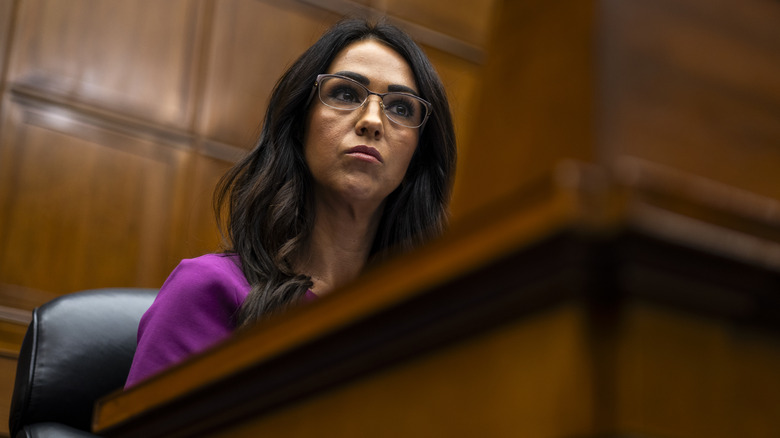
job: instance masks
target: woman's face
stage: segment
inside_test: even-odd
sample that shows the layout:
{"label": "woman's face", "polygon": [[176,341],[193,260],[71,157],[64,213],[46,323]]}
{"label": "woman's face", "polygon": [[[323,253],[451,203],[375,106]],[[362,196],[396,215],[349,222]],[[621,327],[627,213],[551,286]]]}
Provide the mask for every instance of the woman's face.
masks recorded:
{"label": "woman's face", "polygon": [[[315,182],[315,193],[319,201],[332,202],[345,202],[355,207],[360,206],[377,209],[391,192],[397,188],[403,179],[418,142],[419,128],[408,128],[392,122],[383,114],[378,96],[370,95],[367,102],[360,108],[350,111],[334,109],[324,105],[315,95],[308,115],[304,140],[305,158]],[[342,50],[334,59],[326,73],[343,75],[361,81],[369,90],[380,93],[405,89],[419,95],[415,79],[409,65],[397,52],[377,41],[370,39],[353,43]]]}

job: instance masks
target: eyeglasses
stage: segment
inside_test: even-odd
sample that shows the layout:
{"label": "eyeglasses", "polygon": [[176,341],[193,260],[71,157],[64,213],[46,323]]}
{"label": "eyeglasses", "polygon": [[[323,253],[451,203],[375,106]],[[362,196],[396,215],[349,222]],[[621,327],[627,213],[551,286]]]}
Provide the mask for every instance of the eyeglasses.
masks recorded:
{"label": "eyeglasses", "polygon": [[326,74],[319,74],[315,83],[320,101],[327,106],[338,110],[351,111],[361,107],[366,103],[370,95],[379,96],[381,100],[380,107],[387,118],[394,123],[411,128],[416,128],[421,126],[425,123],[432,112],[431,104],[423,99],[410,93],[398,92],[378,93],[371,91],[362,84],[350,78],[338,75]]}

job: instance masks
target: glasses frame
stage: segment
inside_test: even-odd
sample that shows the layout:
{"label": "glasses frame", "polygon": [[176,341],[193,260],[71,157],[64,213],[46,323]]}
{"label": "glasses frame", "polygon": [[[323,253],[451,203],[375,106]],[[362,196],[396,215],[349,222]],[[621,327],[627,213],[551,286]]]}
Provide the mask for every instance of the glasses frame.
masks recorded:
{"label": "glasses frame", "polygon": [[[398,125],[410,128],[422,128],[430,117],[433,111],[431,103],[414,94],[403,92],[393,92],[381,93],[373,92],[361,83],[351,78],[345,76],[334,74],[319,74],[316,79],[309,101],[312,99],[315,93],[322,104],[330,108],[342,111],[354,111],[364,106],[368,100],[368,96],[375,95],[380,98],[380,107],[385,117],[390,121]],[[367,94],[365,99],[357,107],[348,109],[335,107],[326,103],[319,94],[321,89],[319,86],[323,79],[336,78],[346,80],[366,90]],[[412,126],[399,122],[388,115],[384,105],[384,97],[388,95],[402,95],[411,97],[416,99],[423,103],[426,113],[423,119],[419,125]]]}

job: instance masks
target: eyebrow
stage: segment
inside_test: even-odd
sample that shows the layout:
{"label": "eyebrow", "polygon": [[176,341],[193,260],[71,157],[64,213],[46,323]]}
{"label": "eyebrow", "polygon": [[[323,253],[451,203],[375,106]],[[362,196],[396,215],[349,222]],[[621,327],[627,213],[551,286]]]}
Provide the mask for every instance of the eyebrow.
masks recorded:
{"label": "eyebrow", "polygon": [[[332,74],[344,76],[354,80],[362,84],[367,87],[370,85],[370,80],[365,76],[361,74],[355,72],[349,71],[340,71]],[[418,95],[417,91],[410,87],[403,85],[395,84],[388,85],[388,92],[403,92],[415,95],[416,96]]]}

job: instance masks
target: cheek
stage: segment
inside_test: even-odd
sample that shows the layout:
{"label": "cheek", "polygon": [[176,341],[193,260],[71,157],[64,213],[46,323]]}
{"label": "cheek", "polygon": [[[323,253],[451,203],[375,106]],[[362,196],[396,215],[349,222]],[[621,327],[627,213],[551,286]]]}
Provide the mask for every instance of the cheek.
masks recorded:
{"label": "cheek", "polygon": [[416,151],[417,147],[419,147],[418,142],[419,137],[415,134],[416,135],[410,135],[405,138],[403,142],[397,146],[397,150],[398,150],[401,156],[402,160],[401,160],[404,164],[404,170],[406,170],[411,162],[412,158]]}
{"label": "cheek", "polygon": [[304,156],[310,168],[325,157],[327,153],[335,144],[338,136],[335,128],[337,125],[334,120],[330,120],[319,113],[315,112],[308,119],[304,139]]}

